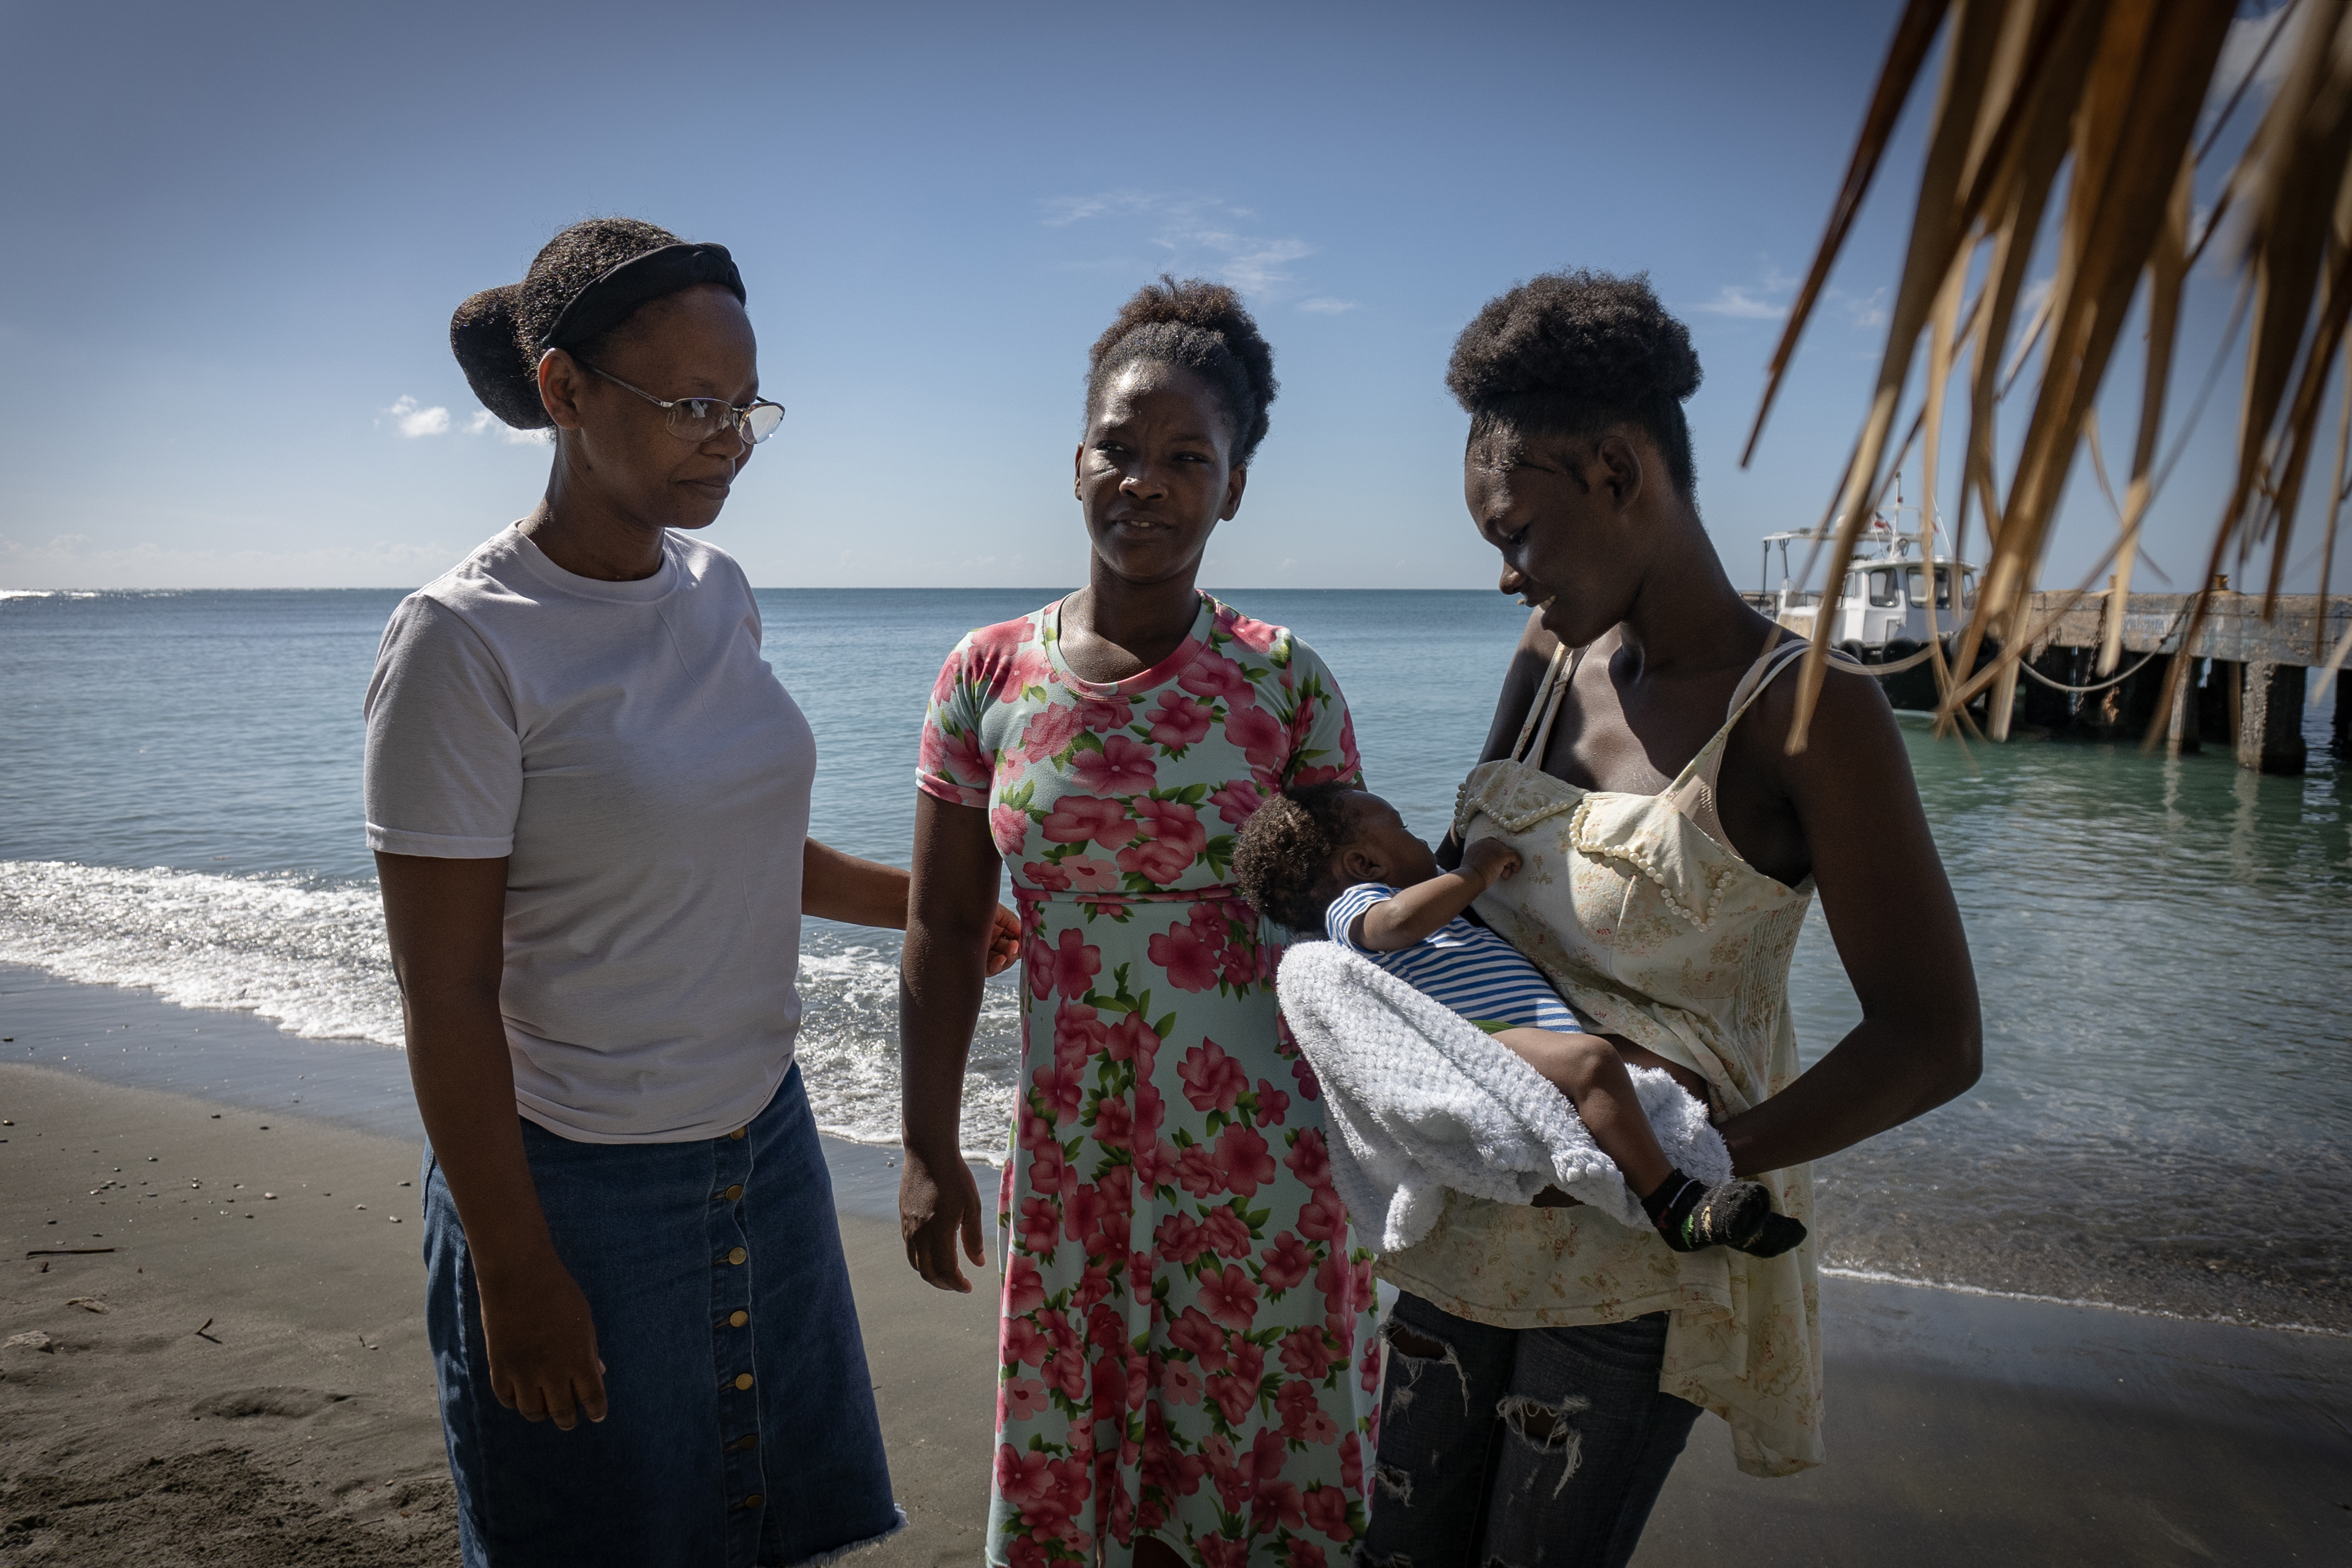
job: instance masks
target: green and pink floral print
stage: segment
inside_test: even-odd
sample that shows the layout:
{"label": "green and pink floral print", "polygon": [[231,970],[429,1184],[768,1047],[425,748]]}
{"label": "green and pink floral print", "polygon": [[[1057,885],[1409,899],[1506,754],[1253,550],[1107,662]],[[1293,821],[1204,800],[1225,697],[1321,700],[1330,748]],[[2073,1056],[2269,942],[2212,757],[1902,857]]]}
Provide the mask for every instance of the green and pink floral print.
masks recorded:
{"label": "green and pink floral print", "polygon": [[1136,1540],[1156,1536],[1202,1568],[1339,1568],[1364,1528],[1379,1369],[1369,1253],[1356,1250],[1331,1179],[1317,1082],[1276,1016],[1273,947],[1227,876],[1235,831],[1265,798],[1287,784],[1360,777],[1351,722],[1335,682],[1311,648],[1204,595],[1192,635],[1156,668],[1115,685],[1084,681],[1058,657],[1059,605],[968,636],[941,669],[922,738],[919,786],[938,798],[987,811],[1023,918],[1024,1081],[999,1203],[1003,1258],[997,1458],[988,1557],[1021,1568],[1063,1562],[1125,1561]]}

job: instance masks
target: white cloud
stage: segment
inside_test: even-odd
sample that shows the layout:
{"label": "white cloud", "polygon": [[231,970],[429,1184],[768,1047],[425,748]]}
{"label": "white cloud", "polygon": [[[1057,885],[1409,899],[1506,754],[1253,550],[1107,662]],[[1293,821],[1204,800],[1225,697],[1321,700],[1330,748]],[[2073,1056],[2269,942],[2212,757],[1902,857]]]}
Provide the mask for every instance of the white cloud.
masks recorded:
{"label": "white cloud", "polygon": [[1843,290],[1831,290],[1834,301],[1848,312],[1853,326],[1858,329],[1870,329],[1885,325],[1888,319],[1885,304],[1889,290],[1883,285],[1866,297],[1858,298]]}
{"label": "white cloud", "polygon": [[1793,289],[1797,280],[1773,265],[1769,258],[1758,258],[1763,267],[1760,279],[1751,283],[1724,284],[1714,298],[1689,307],[1692,310],[1739,320],[1779,321],[1789,315],[1785,299]]}
{"label": "white cloud", "polygon": [[[2252,70],[2253,78],[2236,107],[2229,128],[2231,144],[2250,137],[2303,49],[2311,19],[2322,7],[2289,2],[2262,16],[2235,18],[2230,25],[2197,125],[2197,146],[2216,132],[2220,117]],[[2200,202],[2193,206],[2189,231],[2189,245],[2203,247],[2198,271],[2209,279],[2232,278],[2241,264],[2250,215],[2249,205],[2241,201],[2221,217],[2225,227],[2218,234],[2209,233],[2216,216],[2211,205]],[[2235,145],[2222,144],[2216,154],[2226,162],[2236,155]],[[2339,34],[2336,46],[2345,48],[2348,41]]]}
{"label": "white cloud", "polygon": [[0,537],[0,550],[5,550],[11,559],[36,557],[46,559],[67,559],[94,549],[96,542],[90,535],[79,533],[54,535],[43,543],[29,545],[22,544],[11,538]]}
{"label": "white cloud", "polygon": [[445,406],[421,407],[415,398],[404,395],[383,413],[392,418],[403,437],[414,438],[446,434],[452,426],[449,412]]}
{"label": "white cloud", "polygon": [[1691,306],[1693,310],[1743,320],[1778,321],[1787,317],[1788,308],[1784,305],[1759,299],[1750,286],[1727,284],[1721,287],[1714,299]]}
{"label": "white cloud", "polygon": [[1360,309],[1359,302],[1319,296],[1301,300],[1297,308],[1309,312],[1337,315]]}
{"label": "white cloud", "polygon": [[1285,267],[1315,253],[1312,247],[1295,239],[1265,239],[1218,230],[1198,230],[1160,237],[1154,239],[1174,257],[1196,257],[1204,253],[1213,258],[1209,267],[1225,281],[1248,293],[1265,295],[1297,279]]}
{"label": "white cloud", "polygon": [[1202,272],[1262,299],[1279,299],[1298,280],[1289,266],[1316,253],[1316,247],[1297,237],[1264,236],[1244,232],[1236,221],[1255,218],[1255,213],[1211,197],[1135,192],[1114,192],[1090,195],[1055,197],[1043,202],[1042,226],[1065,228],[1092,219],[1117,217],[1143,220],[1145,242],[1163,252],[1162,268],[1174,273]]}
{"label": "white cloud", "polygon": [[524,430],[507,426],[488,411],[482,410],[472,415],[464,427],[466,434],[476,437],[496,432],[507,445],[546,445],[551,440],[551,434],[544,430]]}
{"label": "white cloud", "polygon": [[1136,209],[1133,204],[1150,199],[1133,196],[1108,195],[1089,197],[1060,197],[1048,199],[1043,204],[1047,215],[1040,221],[1046,226],[1062,226],[1112,211]]}
{"label": "white cloud", "polygon": [[[2284,5],[2266,16],[2236,18],[2230,25],[2213,78],[2215,101],[2208,107],[2216,114],[2261,54],[2263,62],[2249,97],[2253,107],[2260,108],[2260,99],[2284,80],[2299,48],[2307,18],[2320,7]],[[2283,26],[2293,26],[2294,34],[2281,37],[2263,55],[2264,44]]]}
{"label": "white cloud", "polygon": [[[1765,258],[1760,279],[1751,283],[1729,283],[1720,286],[1715,297],[1688,307],[1693,311],[1744,321],[1776,321],[1787,320],[1798,279],[1782,272]],[[1855,330],[1883,327],[1887,320],[1886,303],[1889,290],[1884,286],[1863,297],[1832,286],[1822,296],[1823,310],[1843,312]]]}
{"label": "white cloud", "polygon": [[0,533],[0,579],[20,588],[58,590],[239,587],[411,586],[431,579],[464,554],[464,547],[443,542],[409,543],[380,541],[370,546],[334,544],[302,551],[234,550],[161,547],[152,543],[118,543],[75,533],[26,542]]}
{"label": "white cloud", "polygon": [[[2250,136],[2301,53],[2312,17],[2323,7],[2288,2],[2261,16],[2240,16],[2230,24],[2199,118],[2195,137],[2200,147],[2217,130],[2221,115],[2252,71],[2252,79],[2231,116],[2231,135],[2238,142]],[[2192,244],[2208,219],[2202,213],[2191,231]],[[2236,154],[2226,145],[2219,150],[2225,161]]]}

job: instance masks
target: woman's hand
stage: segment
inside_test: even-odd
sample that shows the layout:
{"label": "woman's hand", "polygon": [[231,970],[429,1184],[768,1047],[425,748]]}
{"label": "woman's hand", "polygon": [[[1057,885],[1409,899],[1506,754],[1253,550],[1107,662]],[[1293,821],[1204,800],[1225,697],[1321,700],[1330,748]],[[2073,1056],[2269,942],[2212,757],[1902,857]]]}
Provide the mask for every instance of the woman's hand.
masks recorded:
{"label": "woman's hand", "polygon": [[377,854],[394,973],[401,990],[411,1079],[439,1175],[458,1212],[478,1282],[493,1387],[499,1400],[535,1421],[551,1418],[569,1431],[583,1411],[593,1422],[605,1418],[606,1398],[588,1303],[559,1258],[536,1194],[516,1110],[511,1062],[499,996],[502,973],[507,858],[457,859]]}
{"label": "woman's hand", "polygon": [[500,1404],[534,1422],[551,1419],[561,1430],[572,1430],[581,1415],[599,1423],[608,1415],[604,1373],[590,1308],[582,1291],[551,1247],[509,1269],[475,1255],[484,1337],[493,1392]]}
{"label": "woman's hand", "polygon": [[1000,903],[995,908],[988,942],[985,974],[993,977],[1003,973],[1019,960],[1021,953],[1021,927],[1019,918],[1013,911]]}
{"label": "woman's hand", "polygon": [[975,1268],[985,1266],[981,1198],[972,1173],[957,1149],[925,1154],[909,1146],[905,1152],[899,1200],[902,1235],[909,1265],[935,1288],[970,1293],[973,1288],[957,1262],[957,1243],[960,1237],[964,1255]]}

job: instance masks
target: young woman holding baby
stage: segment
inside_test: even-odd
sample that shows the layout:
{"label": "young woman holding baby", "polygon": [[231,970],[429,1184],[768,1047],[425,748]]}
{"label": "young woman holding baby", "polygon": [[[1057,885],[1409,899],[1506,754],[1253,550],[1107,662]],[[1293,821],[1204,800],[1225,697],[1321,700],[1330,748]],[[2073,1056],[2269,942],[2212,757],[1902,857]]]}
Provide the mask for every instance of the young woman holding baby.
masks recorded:
{"label": "young woman holding baby", "polygon": [[[1538,277],[1492,300],[1459,338],[1447,382],[1471,419],[1464,477],[1471,520],[1504,559],[1500,586],[1534,605],[1440,860],[1458,865],[1465,845],[1499,845],[1514,864],[1472,906],[1633,1062],[1664,1066],[1706,1099],[1738,1174],[1763,1184],[1779,1214],[1811,1224],[1810,1163],[1924,1113],[1973,1084],[1981,1049],[1976,989],[1961,923],[1919,804],[1900,731],[1875,681],[1832,666],[1802,752],[1787,751],[1802,643],[1745,605],[1700,522],[1684,402],[1700,381],[1686,329],[1662,309],[1645,280],[1579,272]],[[1815,1242],[1766,1257],[1721,1246],[1689,1252],[1573,1206],[1514,1206],[1453,1195],[1429,1237],[1377,1265],[1402,1293],[1384,1330],[1390,1348],[1367,1563],[1623,1564],[1701,1409],[1726,1416],[1744,1471],[1783,1476],[1822,1460]],[[1790,953],[1816,889],[1864,1017],[1826,1056],[1801,1074],[1786,992]]]}

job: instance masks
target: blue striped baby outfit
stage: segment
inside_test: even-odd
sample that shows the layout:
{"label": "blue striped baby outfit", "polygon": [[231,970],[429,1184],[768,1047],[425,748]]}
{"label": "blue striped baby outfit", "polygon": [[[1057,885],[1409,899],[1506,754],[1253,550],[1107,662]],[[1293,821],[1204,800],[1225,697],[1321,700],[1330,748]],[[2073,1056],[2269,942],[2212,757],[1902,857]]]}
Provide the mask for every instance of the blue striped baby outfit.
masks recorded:
{"label": "blue striped baby outfit", "polygon": [[1349,887],[1333,901],[1326,914],[1326,932],[1331,940],[1364,956],[1437,1002],[1491,1032],[1501,1027],[1535,1027],[1561,1032],[1582,1032],[1584,1027],[1534,963],[1492,931],[1460,916],[1410,948],[1377,952],[1350,942],[1349,932],[1358,916],[1395,895],[1393,888],[1369,882]]}

